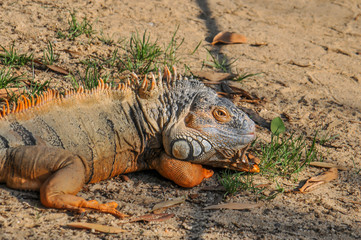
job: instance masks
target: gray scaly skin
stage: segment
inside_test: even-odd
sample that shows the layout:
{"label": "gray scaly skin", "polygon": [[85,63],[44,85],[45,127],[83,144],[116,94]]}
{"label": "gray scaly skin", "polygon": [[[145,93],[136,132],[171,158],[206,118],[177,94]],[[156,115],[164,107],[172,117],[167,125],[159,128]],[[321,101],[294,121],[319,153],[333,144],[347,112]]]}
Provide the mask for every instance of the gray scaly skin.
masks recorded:
{"label": "gray scaly skin", "polygon": [[4,108],[0,122],[0,181],[12,188],[40,191],[41,202],[47,207],[62,208],[79,211],[89,208],[123,217],[116,209],[116,202],[101,204],[93,200],[87,201],[75,195],[85,184],[98,182],[120,174],[149,169],[155,169],[162,175],[181,186],[190,187],[200,184],[203,179],[212,176],[213,171],[203,168],[202,165],[229,168],[241,171],[259,172],[258,166],[249,162],[243,150],[254,138],[255,124],[228,99],[218,97],[215,92],[198,81],[171,74],[166,67],[163,77],[160,73],[157,81],[152,73],[149,79],[145,78],[141,85],[136,74],[132,74],[132,83],[121,84],[116,88],[111,88],[100,80],[98,88],[91,91],[80,88],[77,92],[70,91],[62,98],[56,91],[49,91],[42,97],[30,100],[24,97],[12,111],[8,106]]}

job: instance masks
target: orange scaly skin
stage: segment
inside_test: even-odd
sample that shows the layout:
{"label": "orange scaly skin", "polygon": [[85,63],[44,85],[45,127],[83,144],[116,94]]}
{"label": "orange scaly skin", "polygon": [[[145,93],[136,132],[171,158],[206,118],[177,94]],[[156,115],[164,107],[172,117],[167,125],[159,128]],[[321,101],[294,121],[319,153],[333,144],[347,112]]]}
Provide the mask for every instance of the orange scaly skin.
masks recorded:
{"label": "orange scaly skin", "polygon": [[99,80],[99,86],[91,91],[81,88],[77,91],[67,91],[64,97],[55,91],[50,90],[40,97],[30,99],[22,96],[16,105],[11,108],[7,101],[3,108],[0,121],[0,183],[5,183],[9,188],[40,191],[40,200],[44,206],[81,212],[89,209],[112,214],[121,218],[128,216],[116,210],[118,204],[114,202],[101,204],[93,200],[88,201],[76,195],[85,184],[98,182],[122,174],[149,169],[153,169],[182,187],[192,187],[201,183],[203,179],[211,177],[214,172],[201,167],[205,165],[228,168],[242,171],[259,172],[258,164],[249,164],[247,158],[241,159],[234,156],[240,156],[241,150],[254,139],[254,123],[229,101],[218,97],[214,91],[209,89],[196,80],[183,80],[182,77],[172,76],[167,68],[164,75],[159,74],[158,81],[152,74],[150,80],[144,79],[141,84],[137,76],[133,73],[131,81],[113,88]]}

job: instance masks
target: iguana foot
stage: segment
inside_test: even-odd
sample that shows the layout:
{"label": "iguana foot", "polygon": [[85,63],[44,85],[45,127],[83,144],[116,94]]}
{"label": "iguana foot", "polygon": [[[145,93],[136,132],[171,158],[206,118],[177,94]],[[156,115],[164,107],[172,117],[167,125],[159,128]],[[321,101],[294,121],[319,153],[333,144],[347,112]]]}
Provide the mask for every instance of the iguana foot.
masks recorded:
{"label": "iguana foot", "polygon": [[77,213],[82,213],[88,210],[93,210],[104,213],[108,213],[113,215],[122,219],[129,216],[120,212],[116,209],[119,204],[112,202],[101,204],[94,200],[87,201],[83,198],[72,195],[68,195],[60,195],[59,196],[55,195],[54,197],[50,198],[45,202],[42,199],[42,202],[45,206],[53,208],[66,209],[72,211],[79,212]]}
{"label": "iguana foot", "polygon": [[128,215],[120,213],[117,209],[118,204],[114,202],[104,203],[106,204],[101,204],[94,200],[87,201],[84,199],[75,195],[85,182],[81,173],[82,167],[81,168],[82,162],[75,159],[72,163],[65,167],[58,170],[46,180],[43,184],[40,189],[40,196],[42,204],[47,207],[53,208],[66,209],[78,212],[84,212],[88,209],[94,210],[100,212],[109,213],[120,218],[128,217]]}
{"label": "iguana foot", "polygon": [[118,205],[116,202],[112,202],[101,204],[99,203],[95,200],[91,200],[89,201],[85,201],[82,203],[82,207],[78,208],[79,210],[79,212],[83,212],[88,209],[94,210],[99,212],[112,214],[113,215],[122,219],[126,217],[129,217],[129,215],[125,214],[122,213],[117,210],[116,209]]}

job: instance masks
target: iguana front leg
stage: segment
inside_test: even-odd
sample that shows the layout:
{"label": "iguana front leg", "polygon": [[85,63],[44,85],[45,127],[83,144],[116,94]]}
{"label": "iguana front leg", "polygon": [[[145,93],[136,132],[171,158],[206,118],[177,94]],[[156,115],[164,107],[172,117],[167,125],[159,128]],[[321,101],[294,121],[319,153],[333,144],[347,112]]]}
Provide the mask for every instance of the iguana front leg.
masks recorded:
{"label": "iguana front leg", "polygon": [[183,161],[172,158],[165,154],[162,154],[159,158],[152,160],[150,165],[152,169],[154,169],[159,172],[162,176],[173,181],[178,185],[184,187],[193,187],[200,184],[204,178],[210,178],[214,172],[210,170],[204,168],[199,164],[195,164],[185,161]]}
{"label": "iguana front leg", "polygon": [[43,205],[52,208],[67,209],[80,212],[84,212],[87,209],[93,209],[102,212],[109,213],[122,218],[127,216],[116,210],[117,203],[113,202],[104,204],[99,204],[96,200],[87,201],[81,197],[75,196],[81,189],[85,183],[89,174],[89,170],[86,162],[79,156],[65,150],[61,149],[43,146],[22,146],[14,148],[7,149],[5,167],[2,171],[5,177],[3,179],[9,187],[17,189],[40,190],[40,198]]}

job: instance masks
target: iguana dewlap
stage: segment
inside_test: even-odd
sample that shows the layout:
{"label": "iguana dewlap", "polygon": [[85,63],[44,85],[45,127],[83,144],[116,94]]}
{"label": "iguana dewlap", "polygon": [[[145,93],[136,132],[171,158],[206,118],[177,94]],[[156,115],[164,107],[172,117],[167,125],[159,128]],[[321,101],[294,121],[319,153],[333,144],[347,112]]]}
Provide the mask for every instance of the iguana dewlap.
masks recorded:
{"label": "iguana dewlap", "polygon": [[77,92],[69,91],[63,97],[53,90],[36,99],[22,98],[14,108],[4,107],[0,121],[0,180],[10,188],[32,190],[39,190],[42,204],[48,207],[83,211],[87,208],[110,213],[122,217],[123,215],[116,210],[116,203],[99,204],[95,201],[87,201],[76,195],[86,183],[92,183],[111,178],[117,175],[141,170],[154,169],[167,178],[184,187],[192,187],[201,183],[202,179],[212,177],[213,171],[202,168],[202,165],[228,168],[241,171],[259,172],[258,166],[248,162],[243,150],[255,137],[255,124],[228,99],[218,97],[215,92],[196,80],[170,74],[166,68],[164,75],[159,74],[158,79],[152,74],[140,84],[137,76],[133,73],[131,82],[112,88],[100,81],[98,87],[90,91],[80,88]]}

